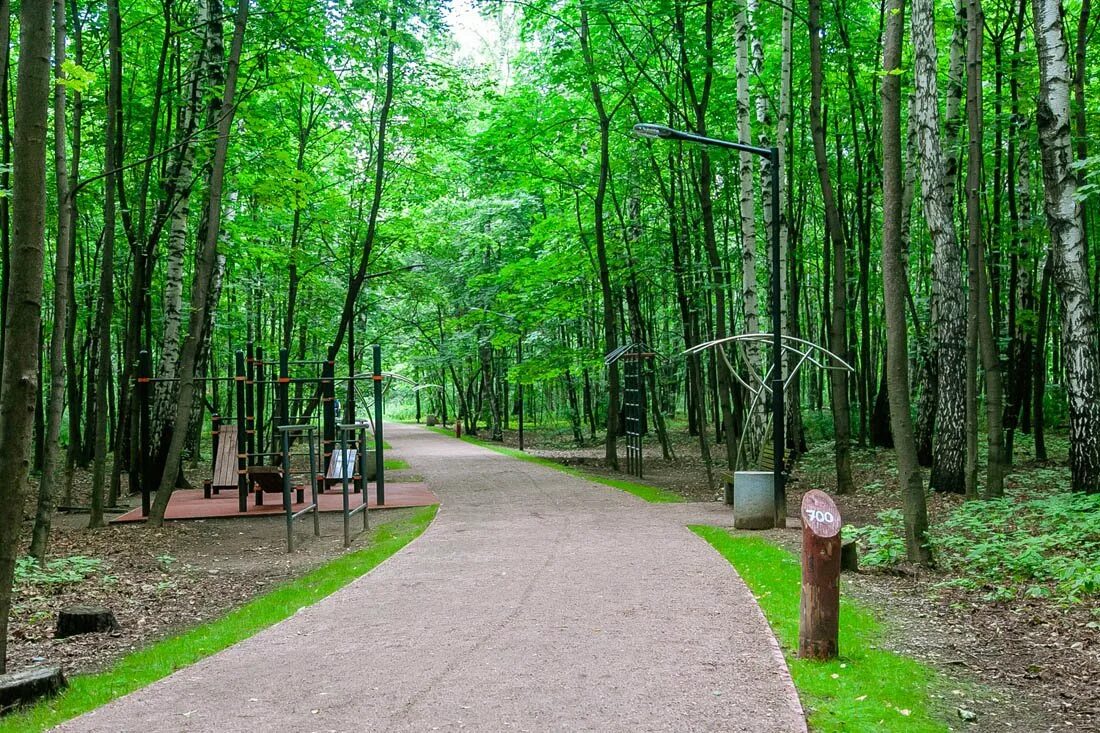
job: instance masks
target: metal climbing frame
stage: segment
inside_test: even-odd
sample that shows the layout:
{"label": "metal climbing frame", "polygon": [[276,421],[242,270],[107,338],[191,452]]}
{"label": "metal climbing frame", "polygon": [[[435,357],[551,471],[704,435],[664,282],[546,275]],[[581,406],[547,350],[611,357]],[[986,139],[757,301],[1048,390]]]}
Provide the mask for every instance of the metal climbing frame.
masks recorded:
{"label": "metal climbing frame", "polygon": [[624,361],[623,426],[626,439],[626,469],[628,474],[644,478],[644,468],[642,439],[646,431],[646,417],[647,399],[645,385],[645,363],[656,356],[644,344],[635,342],[610,352],[605,359],[605,366],[609,366],[619,361]]}
{"label": "metal climbing frame", "polygon": [[625,378],[624,397],[624,425],[626,440],[627,472],[640,478],[643,477],[642,442],[644,409],[645,401],[641,355],[636,352],[629,352],[625,355],[624,374]]}

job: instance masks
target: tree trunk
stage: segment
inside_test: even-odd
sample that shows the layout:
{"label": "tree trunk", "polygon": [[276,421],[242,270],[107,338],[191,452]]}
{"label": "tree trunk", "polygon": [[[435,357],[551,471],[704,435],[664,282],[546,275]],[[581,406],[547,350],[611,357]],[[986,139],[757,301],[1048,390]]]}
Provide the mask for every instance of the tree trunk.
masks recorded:
{"label": "tree trunk", "polygon": [[[196,4],[194,27],[198,40],[185,88],[187,92],[186,101],[179,107],[176,137],[180,146],[165,188],[165,195],[158,208],[159,219],[167,216],[168,235],[163,294],[163,327],[160,356],[155,373],[158,378],[172,380],[176,377],[180,359],[184,265],[187,251],[193,171],[198,143],[197,128],[203,106],[216,105],[216,93],[224,51],[222,39],[222,8],[220,0],[199,0]],[[171,436],[170,432],[177,406],[179,386],[177,381],[161,381],[154,384],[149,430],[151,455],[148,467],[153,475],[159,474]]]}
{"label": "tree trunk", "polygon": [[1066,370],[1066,387],[1070,417],[1070,463],[1073,490],[1091,493],[1100,492],[1100,377],[1097,364],[1096,326],[1085,257],[1081,205],[1076,201],[1077,173],[1069,166],[1074,160],[1070,145],[1070,74],[1060,0],[1032,0],[1036,47],[1039,64],[1040,88],[1037,115],[1043,169],[1045,214],[1052,237],[1053,277],[1059,291],[1062,310],[1062,345]]}
{"label": "tree trunk", "polygon": [[[615,350],[618,345],[615,311],[615,298],[611,285],[606,245],[604,208],[610,168],[609,137],[611,119],[605,107],[599,83],[598,72],[589,41],[589,25],[587,8],[582,5],[580,17],[580,42],[587,72],[592,101],[597,113],[600,129],[600,153],[597,188],[594,204],[594,227],[599,275],[603,304],[604,350],[608,353]],[[610,468],[618,471],[617,439],[619,427],[618,413],[619,395],[619,371],[617,363],[608,365],[608,405],[605,442],[605,463]]]}
{"label": "tree trunk", "polygon": [[887,388],[890,404],[890,420],[898,466],[898,478],[902,493],[907,557],[911,562],[929,566],[933,560],[927,539],[928,517],[912,424],[908,378],[908,336],[905,318],[907,279],[902,247],[903,235],[902,226],[904,198],[901,167],[900,116],[901,81],[899,75],[893,72],[901,69],[904,29],[904,0],[887,0],[883,60],[882,103],[883,219],[882,259],[887,348]]}
{"label": "tree trunk", "polygon": [[987,456],[987,474],[984,498],[998,498],[1003,496],[1004,453],[1003,422],[1003,391],[998,350],[990,312],[990,288],[984,248],[982,215],[983,139],[982,63],[983,15],[981,0],[968,0],[967,101],[969,142],[967,181],[967,209],[969,246],[974,252],[976,279],[977,308],[976,319],[978,343],[985,380],[988,443]]}
{"label": "tree trunk", "polygon": [[116,193],[118,169],[121,159],[116,139],[121,121],[121,95],[122,73],[121,21],[118,0],[107,0],[108,24],[109,75],[107,89],[107,116],[105,133],[104,228],[100,268],[98,323],[98,367],[95,383],[94,461],[93,468],[91,510],[88,527],[96,528],[105,526],[103,512],[108,446],[108,427],[110,406],[108,390],[112,369],[111,348],[114,295],[114,252],[116,221]]}
{"label": "tree trunk", "polygon": [[54,65],[56,82],[54,86],[54,154],[55,184],[58,210],[54,265],[53,306],[54,319],[50,342],[50,385],[46,424],[46,453],[38,493],[35,520],[29,553],[42,565],[45,561],[58,485],[62,482],[63,452],[60,443],[60,430],[63,417],[66,373],[64,355],[65,336],[68,328],[69,302],[68,297],[71,286],[71,245],[72,209],[69,205],[69,187],[67,171],[66,96],[63,67],[66,59],[66,15],[65,0],[54,0]]}
{"label": "tree trunk", "polygon": [[[63,493],[64,502],[71,505],[74,468],[78,458],[81,442],[81,408],[80,377],[75,342],[76,337],[77,305],[74,282],[75,278],[70,274],[67,297],[68,304],[64,340],[64,350],[68,412],[68,443]],[[81,93],[73,91],[71,170],[70,181],[79,181],[82,144],[83,99]],[[82,27],[76,9],[76,0],[69,0],[69,17],[73,31],[73,48],[76,64],[83,65]],[[77,236],[78,204],[76,193],[74,189],[69,196],[68,202],[70,226],[69,237],[69,251],[75,257]]]}
{"label": "tree trunk", "polygon": [[[756,237],[753,168],[756,156],[742,151],[738,156],[741,273],[742,277],[741,298],[745,333],[756,333],[760,332],[756,256]],[[752,144],[752,131],[750,111],[749,75],[758,73],[755,52],[760,44],[753,38],[753,63],[750,71],[749,50],[752,18],[750,14],[755,8],[755,0],[748,0],[735,17],[734,30],[736,50],[736,101],[738,140],[747,144]],[[752,455],[758,454],[766,432],[762,412],[766,400],[762,399],[746,418],[743,429],[746,433],[744,442],[752,451]],[[759,345],[751,342],[745,345],[745,353],[749,362],[746,366],[749,373],[762,373],[763,355]],[[764,117],[764,100],[761,95],[757,100],[758,119]],[[733,446],[735,442],[731,432],[726,438],[728,446]]]}
{"label": "tree trunk", "polygon": [[183,346],[179,371],[180,386],[179,399],[169,450],[149,520],[153,526],[160,526],[175,484],[180,465],[182,451],[191,417],[195,388],[195,370],[206,318],[208,295],[216,264],[217,246],[221,217],[221,200],[230,132],[235,111],[235,92],[249,6],[248,0],[240,0],[238,4],[224,90],[217,120],[217,135],[212,164],[208,178],[208,206],[199,235],[200,248],[191,291],[191,303],[188,333]]}
{"label": "tree trunk", "polygon": [[960,493],[965,491],[965,361],[966,323],[960,258],[952,212],[952,194],[939,135],[939,114],[937,95],[935,26],[932,0],[913,0],[911,17],[916,88],[914,112],[917,118],[924,214],[934,246],[933,271],[933,328],[935,341],[937,385],[936,435],[930,484],[933,490]]}
{"label": "tree trunk", "polygon": [[20,12],[20,37],[13,161],[11,278],[6,306],[0,392],[0,476],[4,476],[0,502],[0,674],[6,671],[7,632],[16,556],[20,548],[19,537],[24,494],[30,468],[28,459],[38,388],[38,341],[41,318],[46,202],[46,129],[49,100],[51,4],[49,0],[23,0]]}
{"label": "tree trunk", "polygon": [[[815,158],[825,211],[827,236],[832,244],[832,292],[829,335],[830,349],[840,355],[846,354],[848,347],[846,330],[847,308],[846,246],[838,209],[829,173],[825,142],[825,131],[822,116],[822,99],[823,73],[821,51],[820,0],[809,0],[809,19],[811,68],[811,87],[810,120]],[[831,405],[835,432],[834,439],[838,494],[846,494],[854,491],[850,460],[850,413],[848,401],[848,374],[841,370],[829,370]]]}

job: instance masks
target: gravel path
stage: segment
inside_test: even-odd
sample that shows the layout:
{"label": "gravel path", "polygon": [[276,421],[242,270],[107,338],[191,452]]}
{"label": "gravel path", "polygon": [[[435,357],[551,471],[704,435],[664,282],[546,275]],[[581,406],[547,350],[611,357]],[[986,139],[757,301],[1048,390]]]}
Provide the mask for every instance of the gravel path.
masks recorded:
{"label": "gravel path", "polygon": [[388,426],[387,440],[444,501],[437,518],[424,535],[362,579],[266,631],[61,727],[73,731],[416,731],[468,729],[482,731],[806,731],[801,709],[778,647],[749,591],[723,558],[683,525],[690,522],[724,523],[730,517],[716,504],[649,505],[622,492],[416,427]]}

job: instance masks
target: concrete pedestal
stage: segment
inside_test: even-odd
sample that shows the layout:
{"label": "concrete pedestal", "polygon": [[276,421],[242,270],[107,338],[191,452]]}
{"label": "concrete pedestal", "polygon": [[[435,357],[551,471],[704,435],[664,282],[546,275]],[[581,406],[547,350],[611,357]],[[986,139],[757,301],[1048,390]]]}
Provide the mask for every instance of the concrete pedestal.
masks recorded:
{"label": "concrete pedestal", "polygon": [[775,501],[773,484],[774,474],[769,471],[740,471],[734,473],[733,487],[734,526],[738,529],[769,529],[775,527]]}

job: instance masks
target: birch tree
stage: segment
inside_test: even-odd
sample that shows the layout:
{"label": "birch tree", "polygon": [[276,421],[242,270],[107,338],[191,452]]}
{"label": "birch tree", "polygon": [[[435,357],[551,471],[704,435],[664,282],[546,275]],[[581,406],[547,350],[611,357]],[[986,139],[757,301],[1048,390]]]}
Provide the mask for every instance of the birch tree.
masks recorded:
{"label": "birch tree", "polygon": [[1077,177],[1070,164],[1075,160],[1071,144],[1070,69],[1061,0],[1031,0],[1040,85],[1037,112],[1039,140],[1044,186],[1044,208],[1051,237],[1053,277],[1059,292],[1062,314],[1062,338],[1070,419],[1070,464],[1073,490],[1091,493],[1100,492],[1100,375],[1097,370],[1096,326],[1084,249],[1082,209],[1076,199]]}
{"label": "birch tree", "polygon": [[940,114],[938,105],[937,56],[933,2],[929,0],[913,0],[911,26],[914,58],[915,96],[913,112],[916,120],[924,215],[934,247],[932,296],[934,301],[932,327],[935,344],[937,383],[936,437],[933,448],[933,463],[930,485],[934,490],[961,493],[965,490],[965,361],[966,323],[960,255],[952,210],[953,195],[947,172],[939,129]]}
{"label": "birch tree", "polygon": [[[198,37],[185,88],[186,94],[178,110],[177,135],[179,150],[171,168],[165,188],[165,196],[160,205],[162,217],[166,217],[168,230],[163,303],[164,328],[156,373],[158,377],[171,379],[177,376],[180,358],[184,267],[188,238],[193,171],[199,139],[198,126],[204,102],[208,106],[216,101],[207,90],[216,89],[219,62],[224,56],[221,25],[221,4],[219,0],[199,0],[196,4],[194,28]],[[179,389],[178,381],[162,381],[155,384],[150,429],[150,439],[154,465],[161,465],[168,442]]]}

